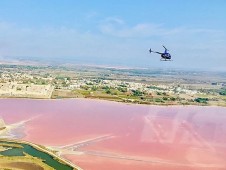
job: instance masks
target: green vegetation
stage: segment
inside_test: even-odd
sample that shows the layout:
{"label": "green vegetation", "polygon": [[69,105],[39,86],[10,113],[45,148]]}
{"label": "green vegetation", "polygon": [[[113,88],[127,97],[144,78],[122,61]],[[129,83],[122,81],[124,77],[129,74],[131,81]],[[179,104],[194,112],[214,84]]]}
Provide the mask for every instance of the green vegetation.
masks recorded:
{"label": "green vegetation", "polygon": [[155,86],[149,86],[146,88],[157,90],[163,90],[165,89]]}
{"label": "green vegetation", "polygon": [[127,92],[127,88],[125,87],[119,87],[117,88],[118,90],[119,91],[124,93]]}
{"label": "green vegetation", "polygon": [[[9,169],[16,168],[20,169],[21,165],[25,165],[30,168],[28,169],[33,169],[39,167],[39,169],[48,170],[54,170],[52,169],[61,170],[74,170],[76,169],[62,160],[55,156],[44,148],[43,147],[39,148],[38,146],[31,144],[21,142],[13,141],[1,140],[0,142],[0,146],[5,148],[5,150],[1,150],[0,153],[0,167],[9,168]],[[18,166],[11,166],[13,167],[9,166],[13,164]]]}
{"label": "green vegetation", "polygon": [[170,97],[171,102],[172,101],[175,101],[177,99],[174,97]]}
{"label": "green vegetation", "polygon": [[132,90],[132,95],[135,96],[142,96],[143,94],[144,93],[139,90]]}
{"label": "green vegetation", "polygon": [[163,100],[168,100],[168,98],[167,97],[163,97]]}
{"label": "green vegetation", "polygon": [[[197,105],[202,104],[226,106],[226,95],[225,74],[221,75],[208,73],[207,77],[205,73],[199,72],[181,71],[172,71],[168,72],[161,70],[152,70],[106,68],[79,66],[72,66],[68,67],[62,66],[32,66],[10,65],[0,65],[1,97],[23,97],[42,98],[40,91],[45,94],[45,98],[95,98],[133,103],[152,104],[167,104],[171,105],[182,104]],[[210,80],[214,76],[214,83]],[[13,92],[10,93],[6,92],[9,90]]]}
{"label": "green vegetation", "polygon": [[160,98],[155,98],[155,100],[154,101],[158,103],[164,103],[164,101]]}
{"label": "green vegetation", "polygon": [[202,103],[207,104],[207,103],[209,99],[207,98],[195,98],[194,102],[195,101],[199,103]]}
{"label": "green vegetation", "polygon": [[107,89],[105,90],[106,94],[111,94],[111,90],[109,89]]}
{"label": "green vegetation", "polygon": [[17,87],[16,90],[20,91],[23,90],[19,87]]}
{"label": "green vegetation", "polygon": [[99,88],[96,86],[92,86],[91,89],[93,91],[95,91]]}
{"label": "green vegetation", "polygon": [[218,93],[221,95],[226,96],[226,89],[222,90]]}

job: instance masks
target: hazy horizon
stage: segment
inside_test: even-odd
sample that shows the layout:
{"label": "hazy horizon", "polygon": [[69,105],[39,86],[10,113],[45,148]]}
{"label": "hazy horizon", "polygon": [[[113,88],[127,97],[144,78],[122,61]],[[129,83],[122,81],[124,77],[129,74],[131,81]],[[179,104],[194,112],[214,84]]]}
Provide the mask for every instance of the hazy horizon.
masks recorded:
{"label": "hazy horizon", "polygon": [[136,69],[161,70],[170,71],[168,70],[174,71],[178,70],[185,71],[192,71],[217,72],[226,72],[226,70],[224,69],[215,69],[192,67],[194,68],[182,67],[174,67],[170,65],[169,61],[164,61],[162,66],[157,66],[143,65],[129,64],[131,65],[120,63],[111,63],[105,62],[87,61],[83,60],[80,58],[73,58],[69,57],[67,58],[59,57],[55,58],[41,57],[36,57],[16,56],[7,56],[5,57],[0,57],[0,64],[2,61],[2,64],[15,65],[19,64],[20,65],[35,65],[40,66],[38,65],[49,66],[80,66],[101,67],[111,68],[122,69]]}
{"label": "hazy horizon", "polygon": [[[81,62],[85,64],[96,64],[118,66],[160,68],[176,68],[210,70],[225,71],[226,55],[224,49],[226,45],[226,23],[224,11],[226,5],[226,1],[220,0],[215,1],[193,0],[186,2],[177,0],[169,1],[156,1],[152,0],[148,1],[132,1],[125,0],[120,2],[97,0],[92,2],[67,0],[66,1],[52,0],[48,1],[38,0],[28,1],[30,0],[1,0],[0,5],[0,56],[5,58],[9,57],[26,56],[32,60],[38,58],[48,58],[48,60],[53,60],[58,59],[62,61],[66,60]],[[160,56],[156,54],[150,54],[148,50],[151,48],[157,51],[164,51],[162,45],[165,45],[170,51],[173,58],[173,62],[159,62]]]}

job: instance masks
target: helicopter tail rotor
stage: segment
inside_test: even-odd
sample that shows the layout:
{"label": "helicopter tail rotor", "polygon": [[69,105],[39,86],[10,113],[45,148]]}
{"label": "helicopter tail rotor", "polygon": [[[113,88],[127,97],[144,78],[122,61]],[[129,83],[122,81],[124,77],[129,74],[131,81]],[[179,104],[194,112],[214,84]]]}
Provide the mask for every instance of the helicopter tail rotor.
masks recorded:
{"label": "helicopter tail rotor", "polygon": [[151,53],[152,52],[151,47],[149,51]]}

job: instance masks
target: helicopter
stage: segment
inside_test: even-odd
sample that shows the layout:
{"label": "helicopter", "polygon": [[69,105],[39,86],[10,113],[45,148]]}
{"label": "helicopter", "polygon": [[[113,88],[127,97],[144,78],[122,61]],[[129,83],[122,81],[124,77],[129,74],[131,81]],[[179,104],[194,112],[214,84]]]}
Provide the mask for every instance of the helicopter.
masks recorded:
{"label": "helicopter", "polygon": [[170,52],[169,54],[168,52],[169,50],[165,48],[167,47],[163,46],[165,50],[164,53],[153,51],[150,49],[149,52],[152,53],[153,52],[154,53],[161,54],[161,59],[159,60],[164,61],[172,61],[171,58]]}

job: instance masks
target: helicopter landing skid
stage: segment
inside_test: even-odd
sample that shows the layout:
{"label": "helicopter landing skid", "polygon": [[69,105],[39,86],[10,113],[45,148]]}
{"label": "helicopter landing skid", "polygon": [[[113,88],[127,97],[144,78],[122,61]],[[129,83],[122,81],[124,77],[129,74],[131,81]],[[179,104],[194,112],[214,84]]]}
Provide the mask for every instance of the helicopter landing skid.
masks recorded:
{"label": "helicopter landing skid", "polygon": [[164,59],[160,59],[160,61],[172,61],[174,60]]}

